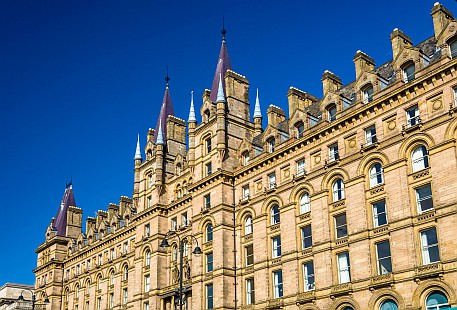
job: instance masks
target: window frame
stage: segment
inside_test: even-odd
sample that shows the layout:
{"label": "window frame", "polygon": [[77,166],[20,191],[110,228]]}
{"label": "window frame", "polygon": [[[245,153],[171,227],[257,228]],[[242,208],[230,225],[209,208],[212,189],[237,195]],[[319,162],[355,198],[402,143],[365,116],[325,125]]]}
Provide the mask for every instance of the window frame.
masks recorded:
{"label": "window frame", "polygon": [[[384,199],[371,203],[372,208],[373,222],[373,227],[376,228],[383,226],[388,224],[387,209],[385,199]],[[383,205],[384,209],[382,212],[379,212],[378,207]],[[380,218],[384,220],[385,224],[380,224]]]}
{"label": "window frame", "polygon": [[334,121],[336,120],[337,108],[335,103],[332,103],[326,108],[328,121],[329,123]]}
{"label": "window frame", "polygon": [[338,143],[331,144],[333,145],[328,146],[329,153],[329,157],[328,161],[331,162],[333,162],[339,160],[339,156]]}
{"label": "window frame", "polygon": [[247,215],[244,221],[244,231],[245,235],[249,235],[253,233],[253,224],[252,217],[251,215]]}
{"label": "window frame", "polygon": [[254,248],[252,243],[248,245],[247,244],[244,248],[245,252],[245,265],[246,267],[251,266],[254,264]]}
{"label": "window frame", "polygon": [[214,267],[213,262],[214,264],[213,258],[214,260],[213,253],[214,252],[210,252],[205,255],[205,267],[206,273],[208,273],[212,272]]}
{"label": "window frame", "polygon": [[[415,63],[411,61],[409,61],[404,65],[402,66],[403,80],[406,83],[408,83],[414,80],[415,78],[415,72],[416,70]],[[412,72],[409,72],[411,68],[412,68]]]}
{"label": "window frame", "polygon": [[[362,92],[363,102],[365,104],[369,103],[373,101],[374,88],[372,84],[370,82],[369,84],[362,88]],[[371,89],[371,93],[370,91]]]}
{"label": "window frame", "polygon": [[206,309],[213,309],[214,307],[214,288],[212,283],[205,285],[205,297]]}
{"label": "window frame", "polygon": [[282,253],[281,248],[281,237],[280,235],[276,235],[276,236],[271,237],[271,254],[273,259],[281,257]]}
{"label": "window frame", "polygon": [[[378,242],[375,244],[376,252],[377,270],[377,275],[382,275],[392,273],[393,268],[392,261],[392,256],[391,252],[390,241],[388,240],[385,240]],[[384,256],[380,256],[381,245],[384,245],[387,244],[388,255]],[[388,265],[390,265],[390,270],[384,265],[384,261],[388,262]]]}
{"label": "window frame", "polygon": [[[435,263],[441,261],[441,257],[439,247],[439,241],[437,232],[436,227],[430,227],[430,228],[420,231],[420,240],[422,257],[422,261],[423,265],[426,265]],[[436,242],[432,244],[429,244],[429,236],[426,234],[429,232],[433,232],[435,236],[430,236],[435,239],[436,239]],[[436,251],[435,255],[437,259],[432,261],[432,257],[430,253],[430,249],[434,249],[434,251]]]}
{"label": "window frame", "polygon": [[[335,215],[334,216],[335,234],[335,239],[340,239],[345,238],[348,236],[348,232],[347,219],[346,212],[345,212]],[[344,217],[344,224],[339,225],[338,223],[338,219]],[[340,235],[339,231],[342,231],[345,232],[341,235]],[[342,230],[340,229],[345,228]]]}
{"label": "window frame", "polygon": [[275,149],[276,142],[274,137],[271,137],[266,140],[268,153],[272,153],[276,150]]}
{"label": "window frame", "polygon": [[299,208],[300,214],[304,214],[307,213],[311,211],[310,206],[310,196],[308,192],[304,192],[300,195],[299,204]]}
{"label": "window frame", "polygon": [[[347,251],[337,254],[338,280],[339,285],[340,284],[349,283],[351,282],[350,261],[349,253],[350,252]],[[345,256],[346,266],[342,266],[342,264],[340,264],[342,261],[343,256]]]}
{"label": "window frame", "polygon": [[255,279],[253,278],[249,278],[245,280],[246,292],[246,305],[250,305],[255,303]]}
{"label": "window frame", "polygon": [[[303,280],[304,286],[304,290],[305,292],[315,290],[315,280],[314,263],[313,261],[309,261],[302,264]],[[309,280],[312,279],[312,281]]]}
{"label": "window frame", "polygon": [[405,110],[407,122],[407,128],[412,127],[420,123],[421,122],[420,117],[420,111],[418,106],[417,104],[415,105],[410,107]]}
{"label": "window frame", "polygon": [[282,269],[278,269],[280,270],[273,271],[272,275],[273,277],[273,282],[272,280],[273,288],[273,297],[276,298],[274,299],[283,297],[284,294],[283,289],[283,278]]}
{"label": "window frame", "polygon": [[[312,237],[312,228],[311,224],[310,224],[300,228],[301,240],[301,246],[302,250],[310,248],[313,246]],[[308,232],[309,232],[309,234],[305,234]]]}
{"label": "window frame", "polygon": [[268,189],[272,189],[276,188],[277,185],[276,180],[276,176],[275,172],[268,174]]}
{"label": "window frame", "polygon": [[376,186],[384,184],[384,177],[382,164],[379,162],[377,162],[372,165],[371,166],[369,170],[369,178],[370,188],[376,187]]}
{"label": "window frame", "polygon": [[428,151],[425,145],[422,144],[417,146],[412,150],[411,155],[411,161],[412,173],[416,172],[429,168],[429,158]]}
{"label": "window frame", "polygon": [[280,215],[280,211],[279,204],[276,203],[271,207],[270,212],[270,224],[273,225],[279,224],[281,222]]}
{"label": "window frame", "polygon": [[[434,209],[433,197],[432,186],[431,188],[431,183],[428,183],[423,185],[416,188],[415,189],[416,201],[418,214],[424,213]],[[427,188],[428,187],[429,196],[421,197],[420,190]],[[423,209],[423,206],[429,205],[430,203],[430,207]]]}
{"label": "window frame", "polygon": [[373,144],[377,142],[376,130],[376,126],[374,125],[371,126],[365,129],[365,145],[368,146]]}
{"label": "window frame", "polygon": [[337,178],[332,184],[332,198],[333,202],[336,202],[345,199],[345,191],[344,182],[342,178]]}
{"label": "window frame", "polygon": [[208,223],[205,227],[205,241],[208,242],[212,242],[213,240],[213,227],[212,223]]}

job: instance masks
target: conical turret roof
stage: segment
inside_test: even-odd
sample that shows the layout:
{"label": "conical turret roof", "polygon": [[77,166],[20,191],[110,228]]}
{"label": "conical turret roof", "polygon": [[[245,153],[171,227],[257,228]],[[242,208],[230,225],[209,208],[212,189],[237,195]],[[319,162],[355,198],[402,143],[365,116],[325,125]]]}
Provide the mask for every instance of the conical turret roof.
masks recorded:
{"label": "conical turret roof", "polygon": [[66,236],[67,214],[67,213],[69,206],[76,206],[76,204],[73,191],[71,181],[66,187],[62,200],[55,219],[53,228],[56,232],[56,234],[62,236]]}
{"label": "conical turret roof", "polygon": [[[232,68],[226,45],[225,36],[226,31],[224,27],[222,31],[223,38],[219,56],[217,65],[216,70],[213,81],[210,95],[210,99],[212,102],[216,102],[218,90],[219,83],[220,79],[225,77],[227,70],[232,70]],[[223,87],[225,94],[225,83],[222,83]]]}
{"label": "conical turret roof", "polygon": [[154,137],[154,142],[157,142],[157,140],[159,129],[159,125],[161,128],[163,140],[164,141],[166,141],[167,136],[166,127],[166,122],[169,115],[174,115],[174,111],[170,95],[168,81],[169,81],[169,77],[167,75],[166,82],[167,80],[165,92],[163,99],[161,108],[156,126]]}

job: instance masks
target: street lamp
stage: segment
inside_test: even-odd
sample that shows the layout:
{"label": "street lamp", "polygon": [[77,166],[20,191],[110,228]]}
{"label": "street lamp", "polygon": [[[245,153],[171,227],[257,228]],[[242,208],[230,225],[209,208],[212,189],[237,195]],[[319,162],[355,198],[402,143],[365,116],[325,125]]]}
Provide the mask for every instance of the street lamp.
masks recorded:
{"label": "street lamp", "polygon": [[[179,265],[179,289],[175,289],[175,294],[178,298],[179,309],[181,310],[183,309],[183,305],[186,300],[185,295],[187,291],[188,287],[183,288],[183,262],[184,242],[189,238],[195,241],[196,246],[192,252],[193,254],[198,255],[203,253],[201,249],[198,245],[198,241],[193,235],[189,235],[185,236],[181,239],[179,235],[176,231],[168,231],[161,243],[161,247],[166,248],[170,246],[167,240],[171,237],[176,237],[178,238],[180,258]],[[176,307],[176,301],[175,304]]]}
{"label": "street lamp", "polygon": [[[27,301],[29,300],[25,300],[23,295],[24,291],[29,291],[32,295],[32,300],[31,298],[32,306],[32,310],[36,309],[35,308],[36,302],[36,296],[33,291],[28,289],[24,289],[23,291],[22,289],[20,296],[18,297],[18,301],[20,302]],[[46,296],[43,302],[45,304],[50,303],[49,299],[45,292],[45,296]]]}

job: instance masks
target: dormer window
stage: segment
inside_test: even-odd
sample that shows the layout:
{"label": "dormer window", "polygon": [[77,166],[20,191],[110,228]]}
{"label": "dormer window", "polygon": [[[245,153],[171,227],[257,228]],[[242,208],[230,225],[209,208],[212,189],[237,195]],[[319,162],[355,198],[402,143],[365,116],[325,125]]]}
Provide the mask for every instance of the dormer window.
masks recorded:
{"label": "dormer window", "polygon": [[273,153],[275,149],[275,139],[273,138],[269,138],[267,141],[267,145],[268,151],[269,153]]}
{"label": "dormer window", "polygon": [[204,111],[203,114],[203,122],[208,122],[210,117],[210,113],[209,109],[208,109]]}
{"label": "dormer window", "polygon": [[298,138],[302,138],[303,136],[304,131],[305,127],[304,128],[304,123],[300,121],[301,122],[298,122],[295,126],[297,137]]}
{"label": "dormer window", "polygon": [[412,81],[415,77],[415,64],[412,62],[411,62],[404,66],[403,71],[404,82],[407,83]]}
{"label": "dormer window", "polygon": [[337,119],[336,118],[337,109],[335,104],[331,104],[327,109],[328,119],[329,123]]}
{"label": "dormer window", "polygon": [[244,151],[242,155],[243,165],[246,166],[249,164],[250,155],[249,157],[249,151],[245,151],[245,153]]}
{"label": "dormer window", "polygon": [[449,45],[451,58],[453,59],[457,58],[457,39],[454,39]]}
{"label": "dormer window", "polygon": [[363,103],[366,103],[364,104],[371,102],[373,99],[373,95],[374,89],[373,91],[373,87],[370,83],[370,85],[368,85],[362,90],[363,98]]}

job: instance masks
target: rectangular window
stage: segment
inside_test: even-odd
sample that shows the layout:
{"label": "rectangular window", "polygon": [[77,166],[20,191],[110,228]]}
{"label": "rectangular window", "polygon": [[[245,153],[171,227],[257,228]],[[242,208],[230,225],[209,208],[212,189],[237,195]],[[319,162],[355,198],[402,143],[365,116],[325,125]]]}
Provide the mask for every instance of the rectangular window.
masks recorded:
{"label": "rectangular window", "polygon": [[344,252],[337,255],[338,265],[338,276],[339,282],[340,284],[345,283],[347,283],[351,281],[350,276],[350,267],[349,254],[348,252]]}
{"label": "rectangular window", "polygon": [[418,106],[415,106],[411,108],[407,110],[406,109],[407,122],[407,126],[410,127],[416,125],[420,123],[420,119]]}
{"label": "rectangular window", "polygon": [[98,265],[102,265],[103,261],[103,256],[104,255],[100,254],[98,256]]}
{"label": "rectangular window", "polygon": [[311,225],[307,225],[307,226],[301,228],[302,250],[303,249],[304,249],[312,247],[312,234]]}
{"label": "rectangular window", "polygon": [[375,126],[371,126],[365,130],[366,146],[368,146],[372,144],[377,142],[376,135],[376,130]]}
{"label": "rectangular window", "polygon": [[250,266],[254,264],[254,257],[253,248],[253,244],[251,244],[245,247],[245,252],[246,266]]}
{"label": "rectangular window", "polygon": [[297,162],[297,176],[301,176],[305,174],[305,161],[306,160],[302,159],[298,161]]}
{"label": "rectangular window", "polygon": [[149,275],[145,275],[144,278],[144,292],[149,292],[150,288],[150,277]]}
{"label": "rectangular window", "polygon": [[308,291],[316,289],[315,288],[314,269],[314,265],[312,261],[303,264],[304,290],[304,291]]}
{"label": "rectangular window", "polygon": [[272,258],[276,258],[281,256],[281,238],[280,236],[276,236],[272,238]]}
{"label": "rectangular window", "polygon": [[212,272],[213,270],[213,253],[210,253],[206,254],[206,272]]}
{"label": "rectangular window", "polygon": [[177,218],[175,217],[174,216],[171,220],[171,230],[175,231],[176,229],[177,231]]}
{"label": "rectangular window", "polygon": [[147,198],[147,208],[151,208],[152,204],[152,200],[150,196],[148,197]]}
{"label": "rectangular window", "polygon": [[405,83],[407,83],[415,79],[415,67],[414,63],[411,63],[403,68],[403,72],[404,78]]}
{"label": "rectangular window", "polygon": [[247,185],[242,188],[242,200],[248,200],[250,196],[250,190],[249,185]]}
{"label": "rectangular window", "polygon": [[338,148],[338,144],[334,144],[330,146],[329,147],[329,162],[331,162],[339,159]]}
{"label": "rectangular window", "polygon": [[123,304],[127,304],[128,298],[128,290],[129,289],[125,288],[123,290]]}
{"label": "rectangular window", "polygon": [[275,173],[271,173],[273,174],[268,175],[268,188],[271,189],[272,189],[276,187],[276,180]]}
{"label": "rectangular window", "polygon": [[432,229],[425,230],[421,232],[421,242],[422,252],[423,264],[428,264],[440,261],[438,242],[436,228],[430,228]]}
{"label": "rectangular window", "polygon": [[317,125],[318,121],[319,123],[319,118],[312,116],[308,114],[309,119],[310,127]]}
{"label": "rectangular window", "polygon": [[123,253],[126,254],[127,254],[128,250],[128,242],[125,242],[123,245]]}
{"label": "rectangular window", "polygon": [[182,226],[184,226],[184,227],[188,225],[188,219],[187,212],[183,212],[185,213],[182,213],[181,218]]}
{"label": "rectangular window", "polygon": [[116,250],[112,249],[110,251],[110,259],[113,260],[115,259],[115,251]]}
{"label": "rectangular window", "polygon": [[89,301],[86,301],[85,304],[85,310],[89,310]]}
{"label": "rectangular window", "polygon": [[110,293],[109,296],[109,308],[113,308],[114,306],[114,293]]}
{"label": "rectangular window", "polygon": [[205,140],[206,148],[206,153],[209,154],[211,152],[212,148],[211,138],[209,138]]}
{"label": "rectangular window", "polygon": [[205,167],[206,176],[208,176],[212,174],[212,163],[210,162],[206,164]]}
{"label": "rectangular window", "polygon": [[433,209],[433,202],[432,195],[431,186],[432,185],[428,184],[427,185],[420,187],[416,189],[416,196],[418,212],[420,213]]}
{"label": "rectangular window", "polygon": [[385,200],[382,200],[372,204],[373,216],[373,224],[375,228],[381,226],[388,224],[387,220],[386,209]]}
{"label": "rectangular window", "polygon": [[378,275],[387,274],[392,272],[391,254],[390,249],[390,245],[388,240],[384,241],[376,244],[377,263],[378,267]]}
{"label": "rectangular window", "polygon": [[212,284],[208,284],[207,286],[206,284],[206,309],[212,309],[214,308],[213,301],[213,286]]}
{"label": "rectangular window", "polygon": [[204,205],[206,209],[212,208],[211,207],[211,203],[210,194],[208,194],[204,196]]}
{"label": "rectangular window", "polygon": [[246,303],[247,305],[254,304],[255,302],[255,298],[254,283],[254,279],[252,278],[246,280]]}
{"label": "rectangular window", "polygon": [[145,302],[144,302],[143,306],[143,310],[149,310],[150,309],[149,306],[149,302],[147,301]]}
{"label": "rectangular window", "polygon": [[150,224],[146,224],[145,227],[145,236],[150,236]]}
{"label": "rectangular window", "polygon": [[282,270],[278,270],[274,272],[273,273],[273,286],[274,298],[279,298],[283,296],[283,287]]}
{"label": "rectangular window", "polygon": [[149,188],[152,187],[153,183],[153,178],[152,174],[149,174],[148,177],[148,186]]}
{"label": "rectangular window", "polygon": [[347,229],[346,214],[344,213],[334,217],[335,221],[336,234],[336,238],[342,238],[347,236]]}
{"label": "rectangular window", "polygon": [[97,310],[101,310],[101,297],[98,297],[97,300],[96,304]]}
{"label": "rectangular window", "polygon": [[454,94],[454,106],[457,106],[457,88],[456,86],[453,90]]}
{"label": "rectangular window", "polygon": [[367,87],[363,90],[363,101],[365,104],[370,102],[373,101],[373,93],[374,91],[372,86],[371,85]]}
{"label": "rectangular window", "polygon": [[87,263],[87,270],[90,270],[91,268],[91,260],[88,260]]}

